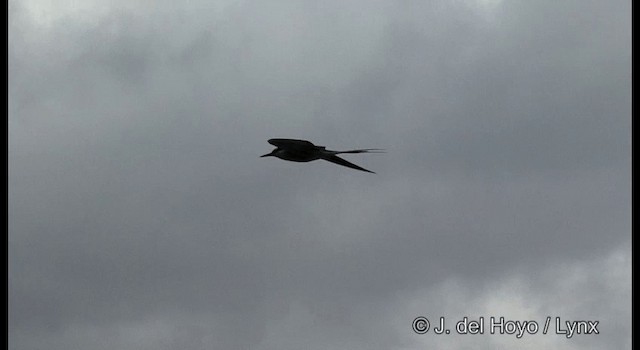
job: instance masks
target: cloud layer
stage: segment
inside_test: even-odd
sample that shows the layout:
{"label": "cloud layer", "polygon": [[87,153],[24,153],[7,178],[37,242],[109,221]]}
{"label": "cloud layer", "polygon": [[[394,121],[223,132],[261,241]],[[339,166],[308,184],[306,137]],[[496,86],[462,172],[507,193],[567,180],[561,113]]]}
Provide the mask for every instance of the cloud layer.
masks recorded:
{"label": "cloud layer", "polygon": [[[279,2],[96,2],[51,4],[35,0],[9,2],[9,348],[266,349],[408,349],[429,347],[540,348],[630,348],[630,210],[631,39],[629,2],[478,1],[392,2],[383,1]],[[539,334],[521,339],[506,335],[458,336],[416,335],[411,330],[411,320],[423,314],[454,318],[486,316],[542,320],[547,316],[600,321],[601,334],[571,338]],[[348,159],[378,173],[374,176],[320,161],[302,165],[257,157],[272,149],[265,141],[273,137],[303,138],[333,149],[376,147],[388,149],[383,155],[351,155]]]}

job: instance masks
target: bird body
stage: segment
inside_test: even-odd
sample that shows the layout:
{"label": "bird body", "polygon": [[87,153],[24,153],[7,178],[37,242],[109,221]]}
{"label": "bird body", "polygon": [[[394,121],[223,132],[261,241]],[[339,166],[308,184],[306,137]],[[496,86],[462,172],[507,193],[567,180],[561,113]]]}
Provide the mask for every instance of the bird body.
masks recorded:
{"label": "bird body", "polygon": [[371,173],[373,172],[358,166],[343,159],[337,156],[337,154],[348,153],[375,153],[383,150],[377,149],[363,149],[344,151],[336,151],[328,150],[323,146],[318,146],[306,140],[288,139],[277,138],[268,140],[269,143],[277,147],[271,153],[260,156],[263,157],[273,156],[285,160],[297,162],[308,162],[321,159],[340,165],[359,170]]}

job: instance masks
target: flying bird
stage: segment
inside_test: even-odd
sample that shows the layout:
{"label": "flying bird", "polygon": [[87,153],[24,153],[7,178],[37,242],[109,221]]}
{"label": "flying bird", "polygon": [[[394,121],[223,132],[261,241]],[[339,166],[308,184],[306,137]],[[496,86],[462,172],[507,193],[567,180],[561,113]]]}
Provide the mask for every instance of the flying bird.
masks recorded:
{"label": "flying bird", "polygon": [[343,166],[371,173],[375,172],[363,168],[347,161],[337,156],[338,154],[351,153],[382,153],[382,149],[361,149],[345,151],[338,151],[328,150],[323,146],[317,146],[310,142],[305,140],[287,139],[276,138],[267,140],[269,143],[277,147],[270,153],[260,156],[263,157],[273,156],[285,160],[297,162],[308,162],[321,159]]}

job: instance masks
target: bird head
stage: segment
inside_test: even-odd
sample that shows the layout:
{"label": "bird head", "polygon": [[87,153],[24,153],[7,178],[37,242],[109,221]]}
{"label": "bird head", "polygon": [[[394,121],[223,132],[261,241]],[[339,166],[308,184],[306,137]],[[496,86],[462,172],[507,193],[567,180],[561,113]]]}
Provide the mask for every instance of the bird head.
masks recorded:
{"label": "bird head", "polygon": [[267,154],[265,154],[259,157],[264,157],[275,156],[275,154],[277,150],[278,149],[274,149],[273,151]]}

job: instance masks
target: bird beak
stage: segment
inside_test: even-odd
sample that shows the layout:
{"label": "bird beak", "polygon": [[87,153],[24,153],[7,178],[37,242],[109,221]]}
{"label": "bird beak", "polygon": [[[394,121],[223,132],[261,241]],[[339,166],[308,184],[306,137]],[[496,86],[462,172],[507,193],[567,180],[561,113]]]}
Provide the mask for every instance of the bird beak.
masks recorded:
{"label": "bird beak", "polygon": [[272,156],[272,153],[268,153],[270,154],[266,154],[259,157],[265,157]]}

